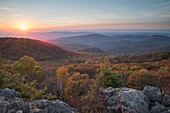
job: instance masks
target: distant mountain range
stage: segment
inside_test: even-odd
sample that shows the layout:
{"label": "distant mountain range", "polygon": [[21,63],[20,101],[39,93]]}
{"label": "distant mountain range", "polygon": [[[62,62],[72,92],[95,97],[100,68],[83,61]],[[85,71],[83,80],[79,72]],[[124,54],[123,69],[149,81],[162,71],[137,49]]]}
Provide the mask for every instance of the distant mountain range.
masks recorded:
{"label": "distant mountain range", "polygon": [[12,32],[4,31],[0,31],[0,37],[24,37],[33,39],[44,40],[42,41],[52,40],[65,37],[70,37],[86,35],[97,34],[108,36],[116,36],[116,35],[118,36],[123,35],[121,36],[128,35],[148,35],[146,36],[159,35],[170,36],[170,31],[168,30],[162,30],[164,31],[160,30],[157,31],[153,30],[98,30],[100,31],[94,30],[90,30],[92,31],[49,31],[41,32],[43,31],[39,32],[18,32],[20,31],[16,32],[18,31]]}
{"label": "distant mountain range", "polygon": [[154,52],[170,51],[170,37],[162,35],[119,35],[113,35],[109,36],[98,34],[89,34],[87,35],[75,36],[63,38],[61,38],[53,40],[50,40],[48,41],[59,46],[67,50],[76,51],[86,52],[93,53],[97,53],[96,51],[100,50],[99,54],[100,53],[102,52],[106,53],[118,55],[129,54],[138,54]]}
{"label": "distant mountain range", "polygon": [[[157,52],[170,51],[170,37],[162,35],[113,35],[107,36],[109,35],[95,34],[86,34],[88,35],[84,35],[65,37],[49,40],[48,39],[48,43],[36,40],[31,39],[5,38],[0,38],[0,45],[3,45],[0,49],[0,53],[4,55],[6,54],[5,58],[13,59],[15,60],[21,57],[26,54],[29,56],[34,56],[35,59],[42,60],[52,59],[57,58],[59,59],[66,56],[71,56],[75,52],[69,52],[72,51],[78,52],[97,53],[102,53],[118,55],[131,54],[140,54],[153,52]],[[5,41],[9,42],[4,45],[3,44]],[[53,32],[54,34],[57,32]],[[41,54],[40,58],[39,54]],[[47,33],[44,34],[47,35]],[[70,33],[69,31],[68,34]]]}

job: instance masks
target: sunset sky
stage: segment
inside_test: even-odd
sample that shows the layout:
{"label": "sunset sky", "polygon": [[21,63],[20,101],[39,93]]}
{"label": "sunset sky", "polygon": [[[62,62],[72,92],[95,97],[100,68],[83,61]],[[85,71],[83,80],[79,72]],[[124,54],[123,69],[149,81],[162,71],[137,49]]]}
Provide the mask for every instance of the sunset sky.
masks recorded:
{"label": "sunset sky", "polygon": [[15,29],[19,29],[23,25],[27,27],[28,29],[32,30],[36,29],[61,30],[85,29],[170,29],[170,0],[0,0],[0,29],[2,30]]}

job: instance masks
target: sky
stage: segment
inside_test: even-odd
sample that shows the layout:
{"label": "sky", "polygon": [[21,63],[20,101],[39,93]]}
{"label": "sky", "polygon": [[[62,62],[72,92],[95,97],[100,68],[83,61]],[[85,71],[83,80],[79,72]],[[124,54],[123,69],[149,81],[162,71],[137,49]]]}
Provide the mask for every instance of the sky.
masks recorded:
{"label": "sky", "polygon": [[14,29],[19,30],[22,25],[26,26],[28,30],[32,31],[37,30],[70,30],[93,29],[170,29],[170,0],[0,0],[0,30],[12,30]]}

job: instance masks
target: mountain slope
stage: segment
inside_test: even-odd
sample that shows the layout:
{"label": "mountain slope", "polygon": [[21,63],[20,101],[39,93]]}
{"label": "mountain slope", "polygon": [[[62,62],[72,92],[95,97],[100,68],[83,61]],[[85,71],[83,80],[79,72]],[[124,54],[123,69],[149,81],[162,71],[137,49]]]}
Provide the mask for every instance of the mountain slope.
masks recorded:
{"label": "mountain slope", "polygon": [[[153,36],[147,35],[120,35],[108,36],[97,34],[90,34],[88,35],[76,36],[64,38],[62,38],[55,40],[51,40],[50,42],[54,44],[58,45],[67,50],[77,51],[80,50],[86,52],[88,52],[90,51],[87,49],[92,48],[98,48],[106,52],[106,53],[115,54],[138,54],[152,52],[156,52],[169,51],[170,39],[170,37],[162,35],[151,35]],[[93,49],[91,52],[95,52]],[[83,50],[84,48],[85,50],[85,51]]]}
{"label": "mountain slope", "polygon": [[129,46],[133,46],[137,44],[137,43],[132,41],[126,40],[122,40],[124,41],[112,41],[100,43],[96,43],[91,45],[91,46],[96,47],[101,49],[105,49],[115,47],[120,47]]}
{"label": "mountain slope", "polygon": [[42,61],[43,60],[50,60],[54,59],[57,60],[65,58],[65,57],[74,55],[74,53],[72,52],[67,51],[55,45],[48,43],[37,40],[28,39],[20,38],[0,38],[0,54],[1,54],[3,58],[13,60],[17,60],[25,55],[31,56],[32,57],[36,60]]}
{"label": "mountain slope", "polygon": [[[145,35],[120,35],[108,36],[97,34],[88,34],[88,35],[72,36],[74,37],[59,38],[59,39],[63,41],[68,41],[72,43],[83,44],[91,44],[100,43],[112,41],[124,41],[126,40],[136,42],[149,41],[158,40],[156,39],[161,39],[161,41],[165,39],[168,40],[170,40],[170,37],[165,36],[161,35],[151,35],[153,36]],[[57,41],[56,42],[59,40],[53,40],[53,42]]]}
{"label": "mountain slope", "polygon": [[103,42],[103,40],[109,41],[113,40],[108,36],[106,36],[98,34],[90,34],[86,35],[76,36],[72,37],[62,38],[62,40],[69,41],[76,44],[91,44],[96,43]]}
{"label": "mountain slope", "polygon": [[79,52],[83,52],[92,53],[106,53],[104,51],[98,48],[89,48],[85,49],[80,49]]}
{"label": "mountain slope", "polygon": [[152,38],[148,40],[139,42],[141,44],[149,44],[154,45],[165,46],[169,46],[170,44],[170,37],[157,35],[154,35],[154,38]]}
{"label": "mountain slope", "polygon": [[[120,39],[126,39],[128,40],[116,41],[110,41],[99,43],[92,44],[91,46],[96,47],[102,49],[107,49],[115,47],[125,47],[138,46],[148,44],[146,45],[150,45],[165,46],[169,46],[170,44],[170,37],[159,35],[148,36],[147,39],[148,40],[140,41],[141,39],[140,39],[142,36],[136,36],[136,37],[134,36],[130,37],[130,34],[128,37],[124,36],[120,36]],[[145,35],[144,37],[143,35],[144,39],[147,37]],[[139,40],[137,41],[133,41],[135,40],[133,39]],[[129,41],[128,39],[129,36]],[[139,39],[137,39],[138,37]]]}
{"label": "mountain slope", "polygon": [[144,45],[139,45],[131,47],[114,47],[106,50],[106,52],[110,53],[111,54],[119,55],[130,54],[141,54],[146,53],[157,52],[170,51],[170,46],[166,46],[162,47],[164,46],[158,46],[154,45],[142,44]]}

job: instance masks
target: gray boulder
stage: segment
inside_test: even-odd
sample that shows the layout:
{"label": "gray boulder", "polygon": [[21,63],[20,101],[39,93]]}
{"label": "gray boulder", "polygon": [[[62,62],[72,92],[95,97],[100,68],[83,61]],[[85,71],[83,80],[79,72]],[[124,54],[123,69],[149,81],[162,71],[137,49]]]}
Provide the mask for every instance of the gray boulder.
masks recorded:
{"label": "gray boulder", "polygon": [[32,113],[41,113],[39,112],[44,113],[77,113],[77,110],[70,107],[69,106],[69,105],[59,100],[52,101],[46,100],[38,100],[36,101],[28,103],[30,104],[31,112]]}
{"label": "gray boulder", "polygon": [[0,113],[5,113],[7,108],[7,103],[3,102],[0,102]]}
{"label": "gray boulder", "polygon": [[146,96],[141,92],[143,91],[138,91],[133,89],[125,88],[124,88],[118,93],[120,94],[118,94],[121,106],[121,109],[123,113],[149,113],[149,101],[147,97],[148,96]]}
{"label": "gray boulder", "polygon": [[52,101],[46,100],[29,101],[25,101],[21,98],[19,93],[12,89],[4,88],[6,89],[0,89],[0,113],[77,113],[77,110],[72,108],[67,104],[59,100]]}
{"label": "gray boulder", "polygon": [[170,96],[166,94],[165,94],[162,101],[162,104],[167,107],[170,107]]}
{"label": "gray boulder", "polygon": [[157,102],[155,102],[155,106],[152,107],[150,111],[152,113],[168,113],[168,109],[164,106],[160,104]]}
{"label": "gray boulder", "polygon": [[0,89],[0,110],[1,108],[0,113],[7,113],[5,112],[10,113],[15,113],[19,110],[21,110],[25,112],[25,113],[29,113],[27,111],[29,110],[27,109],[28,107],[27,103],[24,102],[22,98],[20,98],[20,94],[13,89],[10,89],[6,88],[4,89]]}
{"label": "gray boulder", "polygon": [[120,102],[118,96],[118,94],[121,89],[119,88],[112,88],[110,87],[104,90],[103,91],[103,92],[106,96],[107,100],[106,98],[107,102],[108,106],[107,105],[108,112],[115,113],[113,112],[117,113],[121,113],[121,109]]}
{"label": "gray boulder", "polygon": [[142,91],[138,91],[133,89],[127,88],[108,88],[104,90],[103,91],[103,92],[106,96],[106,98],[108,106],[107,105],[108,112],[113,113],[149,113],[149,101],[146,95],[144,95]]}
{"label": "gray boulder", "polygon": [[160,89],[155,87],[149,86],[145,86],[143,90],[143,93],[148,97],[151,102],[157,102],[161,103],[163,99],[164,94],[162,93],[161,93]]}
{"label": "gray boulder", "polygon": [[143,91],[141,91],[129,88],[112,88],[110,87],[102,91],[106,98],[107,107],[107,111],[110,113],[170,113],[170,96],[165,94],[161,92],[159,88],[148,86],[146,86]]}
{"label": "gray boulder", "polygon": [[0,96],[4,98],[4,100],[10,100],[16,98],[20,98],[20,93],[16,92],[14,89],[10,89],[6,88],[4,89],[0,89]]}

